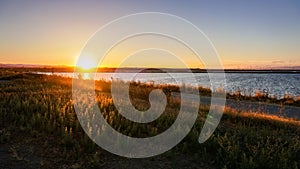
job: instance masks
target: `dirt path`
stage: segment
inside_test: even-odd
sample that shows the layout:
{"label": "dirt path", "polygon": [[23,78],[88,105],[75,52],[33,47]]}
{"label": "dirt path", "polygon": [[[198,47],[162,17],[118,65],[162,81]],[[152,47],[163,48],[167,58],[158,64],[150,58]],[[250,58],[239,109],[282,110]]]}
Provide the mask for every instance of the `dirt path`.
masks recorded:
{"label": "dirt path", "polygon": [[[300,120],[300,107],[285,105],[274,104],[263,102],[244,101],[240,101],[231,99],[226,99],[226,101],[225,106],[238,111],[255,112],[276,115],[288,118],[294,118]],[[206,105],[210,105],[211,103],[211,97],[204,96],[200,96],[200,104]],[[172,93],[172,96],[176,97],[180,97],[181,96],[177,93]],[[222,100],[220,99],[219,99],[220,102]],[[192,96],[190,95],[190,97],[194,97]],[[218,99],[216,99],[217,101],[218,102]]]}
{"label": "dirt path", "polygon": [[262,102],[258,102],[242,101],[238,101],[230,99],[229,99],[227,100],[226,101],[226,106],[237,110],[240,111],[246,110],[252,112],[258,112],[270,114],[277,115],[289,118],[294,118],[300,120],[300,107],[284,105],[273,104]]}

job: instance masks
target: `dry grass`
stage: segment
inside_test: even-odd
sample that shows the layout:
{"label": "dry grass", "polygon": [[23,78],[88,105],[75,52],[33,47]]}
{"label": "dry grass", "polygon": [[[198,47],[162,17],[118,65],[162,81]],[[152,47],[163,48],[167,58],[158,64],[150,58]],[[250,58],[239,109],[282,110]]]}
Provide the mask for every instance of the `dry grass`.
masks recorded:
{"label": "dry grass", "polygon": [[[14,143],[16,138],[20,140],[27,138],[27,144],[37,144],[32,142],[30,137],[39,139],[41,145],[45,145],[55,149],[40,150],[43,157],[49,155],[61,164],[69,164],[76,165],[80,167],[99,167],[104,163],[99,161],[99,151],[102,155],[102,159],[106,159],[112,156],[112,155],[96,146],[83,131],[76,117],[72,100],[72,79],[53,76],[37,76],[28,74],[17,78],[13,75],[5,75],[5,78],[10,77],[13,83],[8,85],[2,85],[0,93],[1,98],[0,102],[3,106],[0,110],[0,115],[1,119],[0,124],[1,129],[0,142],[4,144],[10,144]],[[300,168],[300,162],[299,156],[300,152],[300,122],[293,119],[287,119],[277,116],[245,111],[238,112],[227,107],[225,110],[224,115],[219,126],[210,139],[205,143],[200,145],[197,140],[210,107],[202,105],[199,109],[199,117],[194,127],[187,137],[177,146],[172,150],[156,158],[161,164],[160,159],[164,158],[168,159],[182,153],[183,159],[174,161],[180,163],[181,161],[189,159],[189,163],[198,166],[202,163],[208,163],[211,168],[262,168],[266,169],[271,168],[279,169]],[[98,81],[95,86],[100,90],[96,92],[98,101],[102,114],[110,125],[118,131],[130,136],[143,137],[155,135],[162,132],[172,124],[176,118],[176,111],[180,103],[178,99],[169,99],[170,106],[166,111],[156,122],[145,125],[136,124],[125,119],[117,111],[109,94],[110,88],[110,82]],[[139,99],[135,102],[137,107],[144,108],[148,103],[148,96],[150,91],[154,88],[158,88],[162,89],[167,93],[171,91],[178,91],[178,87],[169,85],[164,85],[156,86],[136,83],[132,83],[131,88],[132,99]],[[209,94],[209,90],[200,89],[205,94]],[[113,156],[116,161],[122,158]],[[48,142],[44,141],[53,138]]]}

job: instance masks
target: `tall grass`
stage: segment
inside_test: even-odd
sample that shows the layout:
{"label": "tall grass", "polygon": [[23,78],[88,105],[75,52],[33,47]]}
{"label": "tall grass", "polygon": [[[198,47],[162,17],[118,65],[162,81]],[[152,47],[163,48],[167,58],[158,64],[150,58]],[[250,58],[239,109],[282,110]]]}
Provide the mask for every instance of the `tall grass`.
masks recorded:
{"label": "tall grass", "polygon": [[[78,120],[73,106],[72,95],[72,79],[53,76],[26,74],[19,74],[5,72],[0,78],[10,79],[11,83],[4,85],[0,84],[1,89],[0,94],[0,115],[1,119],[0,140],[0,144],[10,144],[12,135],[20,134],[20,132],[24,132],[33,137],[47,138],[50,136],[55,138],[56,142],[59,146],[59,156],[67,163],[76,162],[78,165],[101,166],[103,161],[99,160],[99,152],[105,153],[106,152],[94,144],[83,131]],[[161,156],[171,156],[179,153],[186,154],[187,158],[193,159],[192,161],[197,164],[207,163],[213,167],[218,168],[276,168],[281,169],[296,168],[300,168],[300,126],[299,122],[292,119],[286,119],[276,116],[266,115],[245,111],[239,112],[226,108],[221,122],[217,129],[211,138],[202,145],[197,142],[201,129],[206,118],[209,107],[202,104],[199,108],[199,114],[195,125],[192,130],[184,140],[172,150]],[[104,80],[95,82],[96,88],[96,100],[103,116],[110,125],[116,130],[131,137],[147,137],[156,135],[163,132],[172,125],[176,118],[179,111],[180,99],[171,97],[170,92],[179,92],[179,87],[172,85],[163,85],[143,84],[136,82],[130,83],[130,94],[132,103],[138,110],[145,110],[149,108],[148,95],[154,89],[162,89],[168,97],[168,105],[164,112],[158,119],[153,122],[145,124],[135,123],[123,117],[114,106],[110,93],[110,88],[111,82],[103,81]],[[210,89],[199,88],[199,94],[209,96],[211,93]],[[262,98],[266,96],[257,95],[256,98]],[[88,105],[87,100],[83,100]]]}

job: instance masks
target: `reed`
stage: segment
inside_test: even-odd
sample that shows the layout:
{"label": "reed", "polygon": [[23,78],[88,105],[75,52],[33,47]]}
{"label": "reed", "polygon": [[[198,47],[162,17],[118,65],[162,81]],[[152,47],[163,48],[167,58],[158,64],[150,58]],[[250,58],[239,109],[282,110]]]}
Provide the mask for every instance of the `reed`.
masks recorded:
{"label": "reed", "polygon": [[[10,79],[10,84],[1,85],[0,98],[0,113],[1,121],[0,144],[16,144],[14,140],[26,139],[28,143],[34,145],[37,141],[46,147],[43,156],[49,156],[62,165],[67,164],[78,167],[99,167],[109,162],[110,158],[124,160],[123,158],[114,156],[103,150],[93,143],[83,131],[78,120],[73,106],[72,95],[72,79],[55,76],[24,74],[0,71],[1,78]],[[205,164],[212,168],[278,168],[283,169],[300,167],[300,124],[297,120],[283,118],[279,116],[262,114],[246,110],[238,111],[226,108],[220,124],[210,139],[202,145],[197,142],[201,130],[209,110],[209,106],[201,105],[196,123],[191,131],[185,139],[173,149],[157,157],[153,157],[149,160],[164,158],[172,158],[182,153],[184,158],[189,160],[191,164],[198,166]],[[167,96],[168,104],[163,114],[153,122],[145,124],[135,123],[124,118],[115,107],[109,92],[111,81],[96,81],[96,99],[101,113],[108,123],[116,130],[130,136],[143,138],[157,135],[163,132],[174,123],[179,111],[180,99],[170,97],[170,92],[179,92],[179,86],[171,85],[164,85],[144,84],[136,82],[130,82],[131,102],[140,110],[146,110],[149,106],[148,95],[154,89],[162,89]],[[240,91],[232,95],[228,94],[227,97],[238,99],[247,99],[258,100],[269,99],[269,96],[259,93],[253,97],[243,96]],[[211,96],[211,90],[199,87],[199,94],[207,96]],[[83,100],[87,107],[91,106],[88,100]],[[90,127],[89,131],[98,130]],[[55,163],[50,163],[49,169]],[[290,100],[290,96],[283,99]],[[294,102],[300,101],[298,97]],[[86,117],[92,120],[94,117]],[[108,160],[103,162],[102,158]]]}

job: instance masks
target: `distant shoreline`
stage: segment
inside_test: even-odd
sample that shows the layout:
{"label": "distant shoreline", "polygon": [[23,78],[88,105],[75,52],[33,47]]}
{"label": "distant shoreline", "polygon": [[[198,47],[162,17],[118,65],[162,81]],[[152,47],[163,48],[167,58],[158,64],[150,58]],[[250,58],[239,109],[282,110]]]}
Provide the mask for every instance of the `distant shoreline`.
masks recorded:
{"label": "distant shoreline", "polygon": [[[95,69],[84,70],[76,69],[76,71],[85,72],[93,72],[97,71],[97,73],[113,73],[118,69],[118,72],[123,73],[134,73],[138,72],[145,73],[167,73],[165,72],[174,73],[208,73],[206,72],[213,73],[258,73],[265,74],[270,73],[277,74],[275,73],[282,74],[300,74],[300,69],[223,69],[225,70],[219,69],[207,69],[209,70],[203,69],[194,68],[188,69],[184,68],[98,68],[97,70]],[[76,67],[60,67],[40,66],[41,67],[35,66],[19,66],[21,65],[16,66],[2,65],[0,63],[0,69],[4,69],[9,70],[21,72],[74,72],[75,68]]]}

